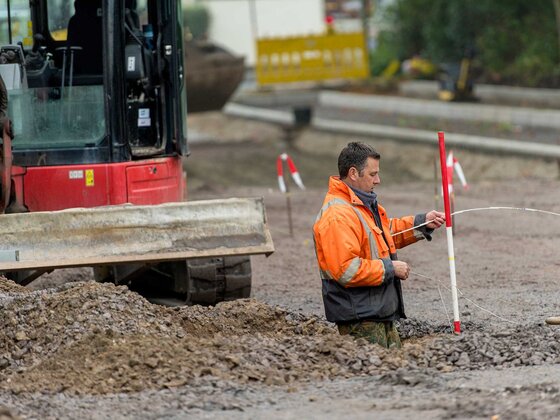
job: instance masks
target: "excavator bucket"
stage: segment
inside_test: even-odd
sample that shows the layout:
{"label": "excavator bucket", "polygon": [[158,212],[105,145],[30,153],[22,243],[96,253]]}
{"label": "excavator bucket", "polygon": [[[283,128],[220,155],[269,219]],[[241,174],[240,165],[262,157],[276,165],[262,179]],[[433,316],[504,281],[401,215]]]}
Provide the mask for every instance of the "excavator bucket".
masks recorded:
{"label": "excavator bucket", "polygon": [[44,212],[5,214],[0,216],[0,271],[14,271],[34,269],[44,271],[57,268],[106,265],[124,263],[151,263],[205,257],[214,257],[234,255],[269,254],[275,250],[267,224],[263,198],[232,198],[227,199],[196,201],[144,206],[128,205]]}

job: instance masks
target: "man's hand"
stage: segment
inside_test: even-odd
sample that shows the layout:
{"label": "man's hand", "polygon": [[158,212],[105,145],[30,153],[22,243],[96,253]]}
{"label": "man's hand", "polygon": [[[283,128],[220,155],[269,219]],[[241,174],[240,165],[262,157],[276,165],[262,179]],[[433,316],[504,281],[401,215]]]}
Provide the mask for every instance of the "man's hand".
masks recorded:
{"label": "man's hand", "polygon": [[393,261],[392,261],[394,269],[395,275],[398,278],[405,280],[408,278],[410,272],[410,268],[408,264],[403,261],[395,260]]}
{"label": "man's hand", "polygon": [[426,214],[426,222],[431,222],[426,225],[426,227],[432,229],[436,229],[442,226],[445,222],[445,214],[441,212],[435,211],[437,210],[432,210]]}

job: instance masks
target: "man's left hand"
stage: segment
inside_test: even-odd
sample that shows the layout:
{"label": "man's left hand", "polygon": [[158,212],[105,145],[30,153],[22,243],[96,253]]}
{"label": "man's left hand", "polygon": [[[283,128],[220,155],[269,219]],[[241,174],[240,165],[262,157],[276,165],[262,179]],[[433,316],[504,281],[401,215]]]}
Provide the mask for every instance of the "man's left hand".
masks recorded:
{"label": "man's left hand", "polygon": [[431,222],[426,225],[426,227],[432,229],[436,229],[442,226],[445,222],[445,214],[441,212],[435,211],[437,210],[432,210],[426,214],[426,222]]}

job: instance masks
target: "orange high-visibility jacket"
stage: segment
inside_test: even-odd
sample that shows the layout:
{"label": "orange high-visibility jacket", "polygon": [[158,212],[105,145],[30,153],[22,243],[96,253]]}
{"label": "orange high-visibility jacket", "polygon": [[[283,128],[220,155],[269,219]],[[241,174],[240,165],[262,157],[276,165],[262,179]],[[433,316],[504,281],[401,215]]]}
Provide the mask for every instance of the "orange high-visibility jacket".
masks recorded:
{"label": "orange high-visibility jacket", "polygon": [[396,250],[425,238],[422,230],[416,229],[394,236],[390,235],[410,228],[425,221],[425,214],[389,219],[383,207],[378,206],[383,231],[376,226],[372,212],[342,180],[334,176],[330,178],[328,192],[313,228],[316,253],[323,285],[323,296],[328,320],[334,322],[368,319],[388,319],[398,313],[395,319],[405,316],[403,307],[400,280],[394,277],[394,270],[391,260],[397,258]]}

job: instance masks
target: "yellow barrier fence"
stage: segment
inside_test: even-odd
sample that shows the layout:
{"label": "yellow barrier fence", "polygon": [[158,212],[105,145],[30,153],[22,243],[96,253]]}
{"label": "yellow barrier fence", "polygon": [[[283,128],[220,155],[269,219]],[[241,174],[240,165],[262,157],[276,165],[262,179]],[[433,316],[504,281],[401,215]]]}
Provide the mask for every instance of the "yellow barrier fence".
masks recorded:
{"label": "yellow barrier fence", "polygon": [[357,33],[345,33],[279,38],[265,38],[257,40],[256,78],[259,85],[309,81],[319,81],[335,79],[361,79],[369,77],[369,68],[363,32]]}

